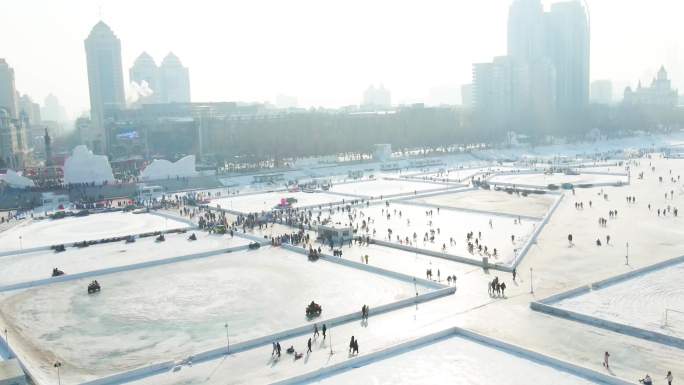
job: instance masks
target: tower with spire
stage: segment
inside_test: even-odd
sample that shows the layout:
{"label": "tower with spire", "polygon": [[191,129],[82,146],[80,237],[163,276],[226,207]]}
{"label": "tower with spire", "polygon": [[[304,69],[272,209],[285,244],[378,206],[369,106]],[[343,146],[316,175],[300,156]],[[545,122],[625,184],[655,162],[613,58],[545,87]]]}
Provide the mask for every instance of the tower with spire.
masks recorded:
{"label": "tower with spire", "polygon": [[46,160],[45,161],[45,167],[49,167],[53,166],[52,157],[51,138],[49,135],[47,127],[45,129],[44,139],[45,153]]}

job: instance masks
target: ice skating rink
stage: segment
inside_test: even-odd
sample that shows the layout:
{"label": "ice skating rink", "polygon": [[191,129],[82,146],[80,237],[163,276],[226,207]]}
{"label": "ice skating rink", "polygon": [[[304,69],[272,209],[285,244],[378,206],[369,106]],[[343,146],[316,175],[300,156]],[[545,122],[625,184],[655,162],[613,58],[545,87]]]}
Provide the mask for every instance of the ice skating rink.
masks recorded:
{"label": "ice skating rink", "polygon": [[[515,259],[515,250],[520,249],[532,233],[538,222],[523,219],[520,224],[514,224],[515,218],[442,209],[405,204],[393,203],[388,207],[381,205],[354,208],[352,214],[357,216],[351,221],[354,228],[358,225],[358,235],[368,235],[373,238],[399,244],[397,236],[405,243],[406,236],[411,242],[410,246],[481,261],[484,255],[475,250],[472,254],[468,251],[466,235],[470,231],[474,232],[473,244],[481,231],[479,242],[488,247],[490,253],[497,248],[497,257],[491,256],[489,262],[510,265]],[[323,210],[322,218],[330,218],[334,224],[348,225],[350,221],[348,212],[335,209],[331,216],[329,210]],[[362,221],[371,219],[367,231],[362,228]],[[432,231],[434,231],[434,241],[429,240]],[[388,237],[388,230],[392,230],[391,241]],[[428,241],[424,241],[425,233],[428,233]],[[432,211],[432,215],[426,215],[426,211]],[[390,219],[386,218],[389,210]],[[511,235],[516,239],[511,242]],[[488,225],[491,218],[492,226]],[[455,245],[450,241],[455,239]],[[416,237],[414,242],[414,232]]]}
{"label": "ice skating rink", "polygon": [[49,219],[33,221],[19,225],[0,233],[0,251],[19,250],[23,248],[29,248],[89,240],[94,240],[171,229],[188,228],[186,223],[152,214],[138,214],[119,212],[110,212],[108,213],[92,214],[85,217],[69,217],[55,220]]}
{"label": "ice skating rink", "polygon": [[334,184],[329,191],[336,192],[369,198],[371,197],[375,198],[384,197],[392,195],[404,194],[408,195],[431,190],[445,189],[450,186],[439,184],[403,180],[385,179],[376,179],[367,181],[337,184]]}
{"label": "ice skating rink", "polygon": [[412,202],[446,207],[496,212],[504,214],[536,217],[540,218],[544,216],[552,205],[557,196],[549,194],[530,194],[526,196],[515,194],[509,194],[504,191],[478,190],[462,192],[442,194],[424,198],[415,198]]}
{"label": "ice skating rink", "polygon": [[[553,306],[589,315],[595,317],[677,337],[684,338],[684,286],[681,279],[684,275],[684,263],[682,263],[636,277],[574,297],[557,302]],[[665,310],[669,309],[667,326],[665,322]]]}
{"label": "ice skating rink", "polygon": [[459,336],[453,336],[382,360],[369,363],[353,370],[330,376],[311,383],[330,385],[357,384],[373,384],[392,385],[407,384],[440,385],[445,383],[463,385],[490,385],[495,384],[518,385],[543,384],[566,385],[592,384],[596,383],[547,365],[535,362],[519,356],[514,353],[487,346]]}
{"label": "ice skating rink", "polygon": [[237,195],[228,197],[224,197],[211,200],[210,206],[236,211],[244,214],[266,212],[273,210],[281,201],[281,199],[293,198],[297,200],[292,206],[293,208],[320,205],[325,206],[333,203],[342,202],[343,200],[350,201],[349,197],[321,192],[313,192],[309,193],[299,191],[295,192],[283,191],[267,192],[248,195]]}
{"label": "ice skating rink", "polygon": [[[322,305],[323,319],[359,311],[363,303],[372,307],[415,296],[414,284],[320,260],[312,264],[304,255],[277,248],[264,247],[256,251],[238,252],[164,266],[96,277],[102,286],[100,294],[86,294],[87,279],[55,284],[16,292],[5,293],[1,296],[0,313],[14,336],[14,344],[20,342],[22,350],[33,352],[24,359],[36,369],[58,356],[73,374],[94,372],[108,374],[170,359],[179,359],[197,352],[222,346],[227,339],[224,324],[228,322],[231,341],[240,342],[306,324],[305,308],[312,300]],[[431,290],[418,285],[418,292]]]}

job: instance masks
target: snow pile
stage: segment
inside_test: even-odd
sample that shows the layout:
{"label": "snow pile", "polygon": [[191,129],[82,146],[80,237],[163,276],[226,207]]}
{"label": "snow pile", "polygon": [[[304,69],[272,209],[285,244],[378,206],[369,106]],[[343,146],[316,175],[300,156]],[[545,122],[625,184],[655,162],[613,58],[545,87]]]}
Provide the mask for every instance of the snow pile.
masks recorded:
{"label": "snow pile", "polygon": [[90,183],[94,182],[98,184],[106,182],[114,182],[114,178],[111,166],[106,156],[102,155],[95,155],[84,145],[80,145],[75,147],[70,157],[66,159],[64,167],[64,179],[66,183]]}
{"label": "snow pile", "polygon": [[9,168],[5,174],[0,174],[0,182],[8,185],[11,187],[22,188],[26,188],[35,186],[34,182],[31,179],[24,177],[19,173]]}
{"label": "snow pile", "polygon": [[143,180],[155,180],[179,177],[193,177],[197,175],[195,168],[195,155],[189,155],[175,162],[171,162],[167,160],[155,160],[144,169],[141,173]]}

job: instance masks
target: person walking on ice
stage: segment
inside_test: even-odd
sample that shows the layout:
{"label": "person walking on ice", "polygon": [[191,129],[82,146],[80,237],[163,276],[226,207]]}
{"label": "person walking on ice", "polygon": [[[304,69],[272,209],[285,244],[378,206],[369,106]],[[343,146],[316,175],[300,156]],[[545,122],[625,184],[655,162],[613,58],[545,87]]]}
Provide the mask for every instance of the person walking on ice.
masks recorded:
{"label": "person walking on ice", "polygon": [[606,369],[610,369],[609,364],[609,359],[610,355],[609,352],[606,351],[604,354],[604,358],[603,365]]}

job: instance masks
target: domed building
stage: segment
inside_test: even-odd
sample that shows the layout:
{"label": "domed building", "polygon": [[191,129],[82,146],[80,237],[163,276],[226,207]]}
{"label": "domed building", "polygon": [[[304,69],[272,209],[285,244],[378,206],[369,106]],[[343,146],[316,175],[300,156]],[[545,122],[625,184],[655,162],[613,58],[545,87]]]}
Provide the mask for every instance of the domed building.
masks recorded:
{"label": "domed building", "polygon": [[678,102],[678,91],[672,88],[670,79],[663,65],[649,87],[643,87],[640,81],[637,87],[634,91],[631,87],[627,87],[624,93],[623,103],[629,105],[638,105],[664,107],[675,107]]}

